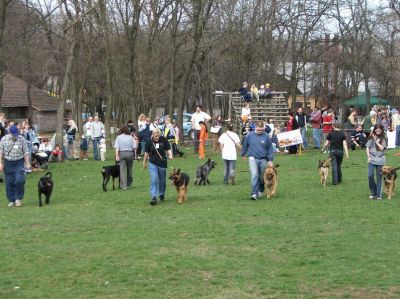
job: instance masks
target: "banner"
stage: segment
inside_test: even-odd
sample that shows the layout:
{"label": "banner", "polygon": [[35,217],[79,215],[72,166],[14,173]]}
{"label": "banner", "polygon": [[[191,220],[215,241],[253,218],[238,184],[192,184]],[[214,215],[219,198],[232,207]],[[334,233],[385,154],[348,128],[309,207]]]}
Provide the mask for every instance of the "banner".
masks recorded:
{"label": "banner", "polygon": [[393,149],[395,148],[396,134],[396,130],[395,130],[391,132],[389,131],[387,131],[388,144],[387,147],[389,149]]}
{"label": "banner", "polygon": [[295,145],[302,144],[303,142],[301,134],[300,129],[296,129],[298,130],[295,130],[284,132],[277,134],[278,141],[279,145],[279,147],[285,147]]}

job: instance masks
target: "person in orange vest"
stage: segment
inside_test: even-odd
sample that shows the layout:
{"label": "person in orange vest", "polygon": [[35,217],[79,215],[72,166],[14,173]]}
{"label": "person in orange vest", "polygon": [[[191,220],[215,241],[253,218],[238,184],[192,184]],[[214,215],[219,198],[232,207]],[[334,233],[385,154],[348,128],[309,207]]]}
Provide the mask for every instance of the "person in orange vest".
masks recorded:
{"label": "person in orange vest", "polygon": [[206,125],[204,121],[200,121],[199,124],[201,128],[200,132],[199,141],[199,157],[200,159],[204,159],[205,157],[205,143],[208,138],[208,131]]}

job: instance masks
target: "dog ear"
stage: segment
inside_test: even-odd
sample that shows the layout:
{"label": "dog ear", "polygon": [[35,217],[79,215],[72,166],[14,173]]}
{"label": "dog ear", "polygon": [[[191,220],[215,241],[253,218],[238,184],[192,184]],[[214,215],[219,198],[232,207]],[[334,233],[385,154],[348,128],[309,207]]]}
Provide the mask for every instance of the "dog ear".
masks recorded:
{"label": "dog ear", "polygon": [[209,162],[207,163],[211,162],[211,158],[209,158],[207,162]]}
{"label": "dog ear", "polygon": [[180,174],[180,168],[179,168],[176,173],[179,174]]}
{"label": "dog ear", "polygon": [[400,169],[400,167],[395,167],[397,168],[393,168],[392,171],[394,172]]}

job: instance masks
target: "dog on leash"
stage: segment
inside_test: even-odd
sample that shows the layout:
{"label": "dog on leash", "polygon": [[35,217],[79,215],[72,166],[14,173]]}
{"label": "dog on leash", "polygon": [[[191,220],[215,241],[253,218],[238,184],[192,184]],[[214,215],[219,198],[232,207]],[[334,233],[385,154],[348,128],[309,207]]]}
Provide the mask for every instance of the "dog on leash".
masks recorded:
{"label": "dog on leash", "polygon": [[212,160],[209,158],[206,163],[205,163],[197,168],[196,174],[196,178],[194,184],[197,185],[197,184],[200,185],[203,183],[203,185],[210,184],[208,177],[210,172],[217,164],[214,160]]}
{"label": "dog on leash", "polygon": [[51,172],[47,172],[45,176],[41,177],[38,183],[39,204],[39,207],[42,207],[42,194],[46,197],[45,202],[46,204],[50,204],[50,196],[51,196],[54,185]]}
{"label": "dog on leash", "polygon": [[320,180],[321,184],[325,187],[327,183],[329,173],[329,169],[332,158],[328,158],[327,160],[319,160],[318,169],[319,174],[320,176]]}
{"label": "dog on leash", "polygon": [[181,172],[180,169],[176,170],[177,169],[173,169],[172,173],[170,174],[169,178],[172,182],[172,183],[176,188],[178,194],[177,201],[178,204],[184,203],[187,199],[188,188],[189,180],[189,176],[185,173]]}
{"label": "dog on leash", "polygon": [[384,192],[387,196],[387,197],[390,201],[394,195],[395,183],[397,177],[397,173],[396,171],[400,169],[400,167],[394,168],[386,165],[382,167],[381,173],[383,177],[384,187]]}
{"label": "dog on leash", "polygon": [[271,197],[275,196],[278,183],[278,174],[276,168],[278,168],[279,164],[274,167],[275,166],[269,166],[265,169],[264,176],[265,191],[266,191],[267,198],[271,198]]}
{"label": "dog on leash", "polygon": [[112,178],[112,182],[113,190],[115,190],[114,180],[117,178],[118,178],[118,188],[120,188],[120,173],[119,162],[115,162],[117,163],[115,165],[107,166],[103,166],[102,170],[101,171],[103,177],[103,181],[102,185],[104,192],[107,192],[107,185],[110,179],[111,178]]}

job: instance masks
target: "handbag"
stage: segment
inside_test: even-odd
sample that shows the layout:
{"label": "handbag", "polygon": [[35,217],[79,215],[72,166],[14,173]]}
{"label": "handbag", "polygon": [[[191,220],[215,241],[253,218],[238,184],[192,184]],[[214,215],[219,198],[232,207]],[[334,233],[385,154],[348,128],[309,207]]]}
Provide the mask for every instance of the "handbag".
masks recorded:
{"label": "handbag", "polygon": [[210,133],[218,134],[221,129],[220,127],[216,127],[212,126],[210,131],[212,132]]}

